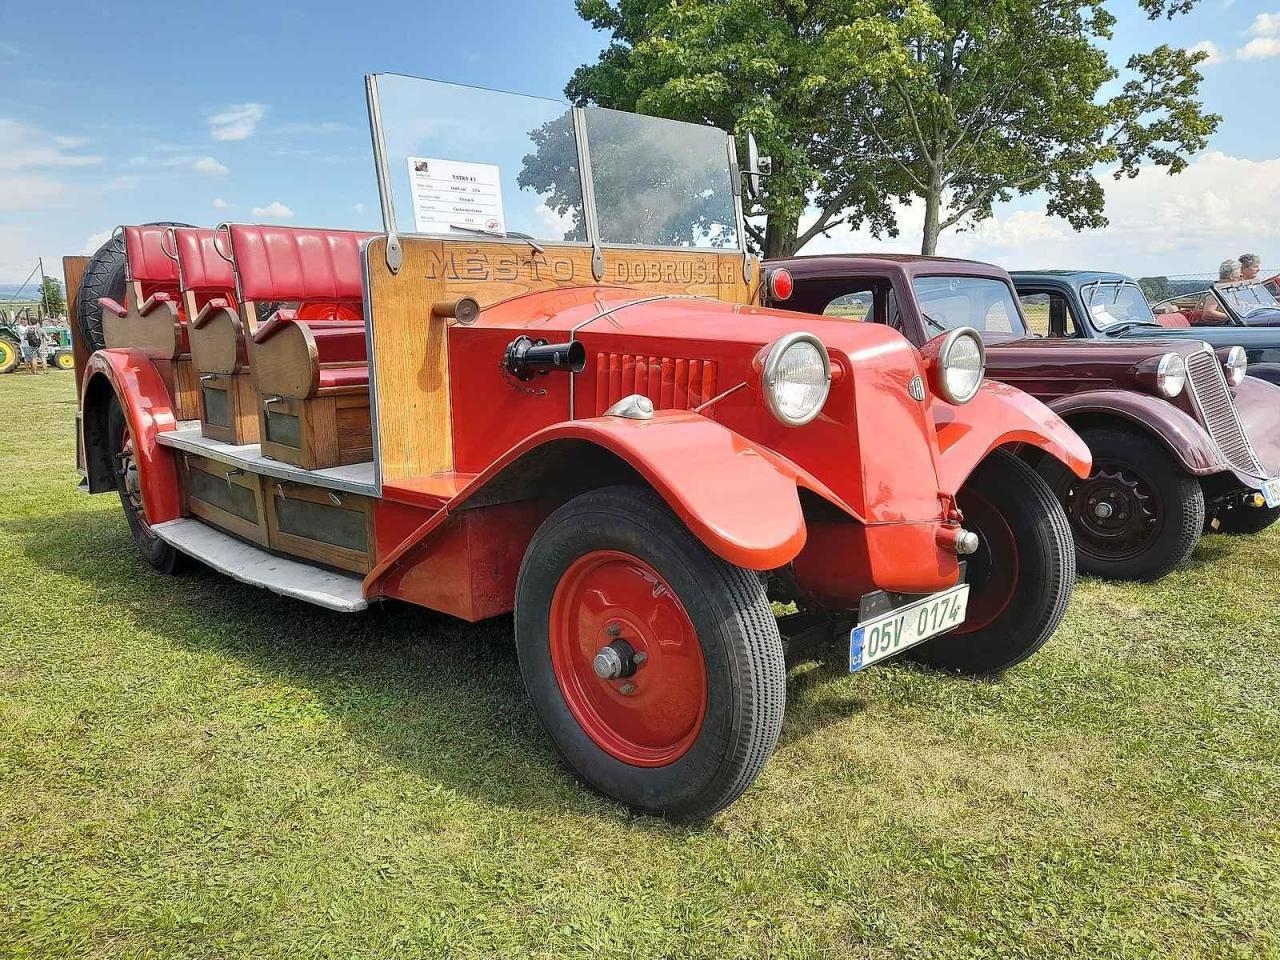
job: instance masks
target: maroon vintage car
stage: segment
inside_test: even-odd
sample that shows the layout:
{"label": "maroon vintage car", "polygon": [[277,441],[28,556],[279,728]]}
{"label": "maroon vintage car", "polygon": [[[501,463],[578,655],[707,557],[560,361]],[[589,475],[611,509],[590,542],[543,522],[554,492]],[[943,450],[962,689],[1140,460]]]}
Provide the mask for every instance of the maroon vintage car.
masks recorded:
{"label": "maroon vintage car", "polygon": [[968,327],[981,332],[988,375],[1032,394],[1063,416],[1089,444],[1095,461],[1091,475],[1082,481],[1043,461],[1035,464],[1054,487],[1070,518],[1081,570],[1109,578],[1151,580],[1167,574],[1188,556],[1204,530],[1215,528],[1218,516],[1249,510],[1273,519],[1280,504],[1280,424],[1273,414],[1280,404],[1280,388],[1246,377],[1242,350],[1226,348],[1216,352],[1198,340],[1103,343],[1050,340],[1031,334],[1008,274],[997,266],[968,261],[900,255],[797,257],[768,263],[766,302],[806,312],[842,315],[893,326],[918,345]]}

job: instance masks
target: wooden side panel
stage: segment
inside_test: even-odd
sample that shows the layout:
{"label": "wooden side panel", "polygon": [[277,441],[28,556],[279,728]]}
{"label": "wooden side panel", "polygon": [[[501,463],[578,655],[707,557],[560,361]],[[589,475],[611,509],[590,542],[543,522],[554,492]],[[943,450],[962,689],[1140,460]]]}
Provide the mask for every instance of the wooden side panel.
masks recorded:
{"label": "wooden side panel", "polygon": [[85,368],[90,352],[79,333],[78,322],[78,295],[84,272],[90,258],[86,256],[65,256],[63,260],[63,270],[67,307],[67,314],[71,333],[77,394],[79,396]]}
{"label": "wooden side panel", "polygon": [[[324,565],[358,573],[370,571],[374,537],[372,500],[356,495],[267,479],[267,521],[271,547],[278,552],[315,561]],[[306,520],[306,528],[291,528],[281,514],[288,507],[302,504],[315,514]]]}
{"label": "wooden side panel", "polygon": [[430,317],[430,304],[445,297],[445,285],[439,274],[444,241],[409,238],[403,240],[404,263],[398,273],[392,274],[385,263],[385,237],[377,237],[368,244],[366,265],[370,303],[366,305],[367,322],[374,333],[370,350],[372,400],[375,404],[381,477],[386,482],[453,469],[446,321]]}
{"label": "wooden side panel", "polygon": [[[183,457],[182,488],[185,512],[229,533],[263,546],[269,545],[261,476],[248,473],[221,462],[196,456]],[[212,495],[208,500],[199,493],[203,489]]]}

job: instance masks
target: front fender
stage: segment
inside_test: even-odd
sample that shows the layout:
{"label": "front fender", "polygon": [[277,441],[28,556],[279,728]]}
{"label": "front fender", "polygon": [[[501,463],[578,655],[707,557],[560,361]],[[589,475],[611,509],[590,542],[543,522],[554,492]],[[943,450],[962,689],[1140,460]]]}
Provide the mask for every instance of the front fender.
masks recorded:
{"label": "front fender", "polygon": [[[168,387],[150,359],[139,351],[131,349],[104,349],[93,353],[87,363],[82,387],[81,404],[87,432],[90,423],[106,425],[106,405],[113,395],[118,398],[134,440],[143,504],[148,522],[154,524],[178,518],[180,514],[179,483],[175,461],[171,452],[158,443],[157,434],[176,429]],[[100,442],[108,442],[105,436],[96,439]],[[86,432],[86,445],[92,440]]]}
{"label": "front fender", "polygon": [[1271,476],[1280,475],[1280,387],[1277,382],[1254,377],[1252,364],[1247,375],[1236,389],[1235,402],[1246,432],[1261,462]]}
{"label": "front fender", "polygon": [[1009,444],[1022,443],[1035,447],[1058,459],[1080,477],[1087,477],[1091,467],[1091,455],[1083,440],[1051,409],[1027,393],[1003,383],[986,380],[972,400],[959,407],[936,401],[932,406],[940,453],[939,478],[943,489],[952,492],[958,491],[970,473],[996,448]]}
{"label": "front fender", "polygon": [[1280,385],[1280,363],[1265,362],[1255,363],[1250,362],[1247,369],[1248,377]]}
{"label": "front fender", "polygon": [[1197,420],[1174,405],[1159,398],[1129,390],[1113,390],[1109,389],[1083,392],[1060,398],[1051,403],[1052,409],[1068,420],[1084,415],[1099,415],[1122,420],[1153,436],[1163,444],[1186,470],[1196,476],[1215,474],[1229,469],[1219,448]]}

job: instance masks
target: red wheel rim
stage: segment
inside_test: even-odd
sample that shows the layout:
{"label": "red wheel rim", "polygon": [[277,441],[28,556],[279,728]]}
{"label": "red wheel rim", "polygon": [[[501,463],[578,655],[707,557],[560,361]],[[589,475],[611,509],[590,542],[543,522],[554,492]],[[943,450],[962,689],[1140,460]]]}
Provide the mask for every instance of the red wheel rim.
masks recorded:
{"label": "red wheel rim", "polygon": [[[572,563],[556,587],[550,610],[550,654],[557,682],[571,714],[594,743],[614,758],[635,766],[655,767],[670,764],[687,752],[699,734],[707,707],[706,667],[696,631],[680,599],[650,565],[628,553],[610,550],[589,552]],[[611,645],[622,652],[623,666],[633,668],[632,674],[601,678],[594,665],[598,652]]]}
{"label": "red wheel rim", "polygon": [[125,493],[143,533],[149,537],[153,537],[146,515],[141,490],[139,471],[132,434],[126,424],[121,431],[116,469],[122,481]]}
{"label": "red wheel rim", "polygon": [[1003,613],[1014,596],[1018,582],[1020,567],[1017,544],[1012,531],[1001,512],[986,498],[974,491],[966,490],[961,496],[959,504],[964,514],[964,526],[979,535],[979,549],[968,558],[967,571],[971,590],[965,622],[952,632],[956,634],[969,633],[986,627]]}

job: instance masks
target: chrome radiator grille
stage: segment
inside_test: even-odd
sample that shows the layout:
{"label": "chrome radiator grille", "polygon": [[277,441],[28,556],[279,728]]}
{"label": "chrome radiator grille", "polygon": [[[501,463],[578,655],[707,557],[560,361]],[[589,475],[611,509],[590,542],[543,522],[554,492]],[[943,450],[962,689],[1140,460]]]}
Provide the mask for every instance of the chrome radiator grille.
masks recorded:
{"label": "chrome radiator grille", "polygon": [[1237,469],[1256,476],[1266,476],[1266,471],[1261,465],[1244,429],[1225,379],[1221,365],[1215,355],[1205,352],[1199,352],[1186,358],[1188,390],[1202,422],[1231,465]]}

